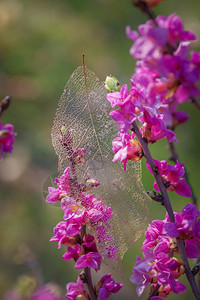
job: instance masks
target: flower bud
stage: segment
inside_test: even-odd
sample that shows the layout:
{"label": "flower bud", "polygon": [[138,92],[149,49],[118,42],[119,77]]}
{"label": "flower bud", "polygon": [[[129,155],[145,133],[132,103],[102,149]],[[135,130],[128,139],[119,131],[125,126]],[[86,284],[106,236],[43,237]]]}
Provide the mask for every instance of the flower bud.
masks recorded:
{"label": "flower bud", "polygon": [[107,76],[105,82],[105,88],[109,93],[112,92],[116,92],[120,91],[121,87],[118,80],[115,77]]}
{"label": "flower bud", "polygon": [[128,153],[127,158],[131,160],[132,161],[138,161],[142,158],[143,154],[142,146],[141,145],[137,140],[133,139],[131,140],[130,141],[130,147],[128,147],[128,151],[127,151]]}
{"label": "flower bud", "polygon": [[6,137],[6,135],[7,137],[10,132],[9,130],[5,129],[1,130],[0,131],[0,139],[2,139]]}
{"label": "flower bud", "polygon": [[67,133],[67,129],[65,125],[64,124],[61,128],[61,133],[64,135],[68,134]]}
{"label": "flower bud", "polygon": [[100,185],[100,181],[99,183],[98,180],[94,178],[87,178],[84,183],[80,185],[81,190],[85,192],[86,191],[88,191],[92,189],[96,188]]}
{"label": "flower bud", "polygon": [[78,295],[77,297],[76,295],[76,300],[88,300],[89,298],[87,296],[83,295]]}

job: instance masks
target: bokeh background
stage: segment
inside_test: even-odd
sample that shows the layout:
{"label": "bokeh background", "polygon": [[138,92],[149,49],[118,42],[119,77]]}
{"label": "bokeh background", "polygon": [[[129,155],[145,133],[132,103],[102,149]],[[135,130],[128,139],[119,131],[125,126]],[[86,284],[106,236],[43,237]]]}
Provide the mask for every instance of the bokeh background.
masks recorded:
{"label": "bokeh background", "polygon": [[[86,65],[103,81],[107,75],[111,74],[118,78],[122,84],[128,81],[134,70],[134,62],[129,53],[131,42],[125,37],[125,26],[129,25],[136,29],[138,25],[145,22],[146,18],[140,11],[133,7],[130,0],[117,1],[113,0],[42,0],[0,0],[0,98],[12,93],[13,100],[11,105],[1,118],[4,123],[13,123],[17,134],[13,155],[6,155],[4,161],[0,163],[0,300],[6,291],[16,286],[21,281],[23,286],[24,275],[34,275],[43,283],[56,282],[61,288],[61,293],[64,298],[66,284],[70,281],[76,281],[78,272],[73,270],[73,264],[62,260],[63,250],[57,250],[57,244],[48,242],[53,233],[52,229],[62,218],[62,213],[59,209],[46,204],[42,192],[45,179],[57,171],[57,159],[51,143],[51,128],[58,101],[67,80],[75,68],[81,64],[81,54],[85,54]],[[200,196],[200,188],[198,175],[199,167],[199,119],[198,112],[192,104],[188,103],[181,106],[191,117],[188,122],[176,130],[179,141],[177,147],[181,162],[185,162],[196,194]],[[167,0],[162,3],[154,10],[156,14],[162,14],[166,15],[175,12],[182,17],[186,29],[194,31],[198,38],[200,37],[200,2],[196,0]],[[125,256],[123,269],[119,280],[128,280],[137,254],[141,255],[141,249],[142,239],[141,238]],[[166,141],[161,141],[150,147],[153,155],[159,159],[164,159],[169,156],[166,146]],[[117,298],[137,299],[134,285],[128,283]],[[170,193],[174,210],[180,211],[189,200]],[[155,203],[151,203],[151,213],[152,219],[164,217],[165,213],[164,209]],[[153,177],[143,168],[144,185],[147,190],[152,190]],[[191,292],[189,288],[186,294],[176,296],[176,299],[187,299]],[[199,50],[200,44],[199,41],[192,46],[194,50]],[[146,299],[145,295],[140,299]],[[174,299],[173,295],[168,299]]]}

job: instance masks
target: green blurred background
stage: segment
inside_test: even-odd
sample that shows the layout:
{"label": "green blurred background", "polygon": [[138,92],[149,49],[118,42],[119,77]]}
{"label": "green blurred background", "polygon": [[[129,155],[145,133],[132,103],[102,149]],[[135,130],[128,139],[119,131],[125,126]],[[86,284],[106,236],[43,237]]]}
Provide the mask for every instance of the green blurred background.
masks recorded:
{"label": "green blurred background", "polygon": [[[13,155],[7,155],[0,166],[0,300],[5,291],[15,286],[18,279],[24,274],[32,274],[31,268],[38,273],[44,282],[55,282],[61,286],[63,297],[67,282],[76,280],[78,272],[73,270],[73,264],[62,260],[63,250],[57,250],[57,244],[49,242],[53,227],[63,218],[60,210],[45,203],[42,194],[43,184],[48,176],[55,172],[57,168],[57,158],[52,147],[50,132],[57,104],[66,82],[75,68],[81,64],[81,54],[85,54],[86,65],[103,81],[107,75],[111,74],[117,77],[122,84],[128,81],[134,70],[134,62],[129,53],[131,42],[125,37],[125,26],[129,25],[136,29],[138,25],[145,22],[146,17],[133,7],[130,0],[117,1],[113,0],[42,0],[0,0],[0,98],[13,93],[13,101],[10,107],[1,118],[4,123],[13,123],[17,134]],[[187,123],[176,130],[179,141],[177,148],[180,154],[180,161],[186,163],[196,195],[200,195],[200,189],[198,176],[199,130],[198,113],[193,105],[186,103],[181,107],[192,116]],[[163,2],[154,10],[156,14],[162,14],[166,15],[175,12],[182,17],[186,29],[194,31],[196,35],[200,38],[200,2],[196,0],[182,0],[180,6],[180,0],[169,0]],[[117,280],[128,280],[137,254],[141,255],[141,249],[142,239],[141,238],[125,256],[123,275]],[[161,141],[150,147],[153,155],[159,159],[164,159],[169,156],[166,146],[166,141]],[[128,283],[116,299],[137,299],[134,285]],[[188,201],[170,193],[174,209],[180,211]],[[166,211],[154,202],[151,207],[152,219],[164,217]],[[144,184],[147,191],[152,188],[153,178],[144,170]],[[187,299],[191,293],[189,288],[186,294],[177,296],[176,299]],[[200,45],[198,41],[191,47],[199,51]],[[146,299],[145,295],[140,299]],[[174,299],[173,295],[168,299]]]}

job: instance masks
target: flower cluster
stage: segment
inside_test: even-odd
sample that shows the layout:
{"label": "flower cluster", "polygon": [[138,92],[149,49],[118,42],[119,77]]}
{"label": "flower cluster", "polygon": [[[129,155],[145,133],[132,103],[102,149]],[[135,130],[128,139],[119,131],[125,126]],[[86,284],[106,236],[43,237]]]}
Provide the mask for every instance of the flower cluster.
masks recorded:
{"label": "flower cluster", "polygon": [[175,213],[175,223],[171,223],[168,216],[162,221],[160,220],[154,220],[145,233],[145,240],[142,248],[144,259],[138,257],[133,268],[133,274],[130,279],[134,283],[138,285],[136,290],[139,297],[150,282],[152,291],[158,283],[159,287],[157,296],[163,297],[167,296],[171,291],[177,294],[184,292],[186,290],[186,286],[178,281],[178,278],[184,273],[185,269],[184,264],[176,257],[179,253],[175,237],[176,239],[178,237],[184,240],[187,258],[195,258],[199,257],[200,236],[199,232],[200,226],[200,211],[198,211],[195,205],[188,204],[183,208],[182,213]]}
{"label": "flower cluster", "polygon": [[[145,155],[151,166],[147,161],[147,168],[152,175],[157,174],[160,179],[159,183],[155,180],[153,186],[156,191],[160,191],[162,187],[169,191],[173,191],[184,197],[192,197],[192,192],[185,178],[184,163],[180,163],[173,155],[174,165],[170,165],[164,160],[160,161],[153,159],[145,150],[148,144],[152,144],[164,138],[171,144],[178,141],[174,131],[177,125],[185,123],[189,117],[185,112],[179,110],[179,105],[189,100],[196,101],[196,97],[200,97],[200,91],[197,85],[200,78],[200,53],[189,50],[190,44],[196,40],[194,33],[185,30],[180,17],[173,13],[169,17],[159,16],[155,20],[149,9],[162,1],[140,0],[135,4],[152,17],[144,24],[139,26],[138,31],[133,31],[130,27],[126,27],[126,36],[134,42],[129,52],[136,61],[136,69],[130,80],[131,89],[125,84],[120,87],[116,78],[109,77],[105,84],[108,93],[107,98],[113,110],[110,115],[117,123],[119,131],[117,136],[112,143],[112,147],[114,154],[113,162],[120,160],[126,172],[127,161],[138,161]],[[142,248],[144,259],[137,257],[131,278],[132,282],[138,284],[137,291],[139,297],[148,284],[151,283],[151,291],[159,287],[157,295],[151,299],[161,299],[166,296],[172,291],[178,294],[184,292],[186,287],[177,280],[185,271],[185,265],[173,255],[178,253],[177,237],[184,241],[186,256],[190,258],[197,258],[199,254],[199,213],[195,205],[187,204],[181,214],[175,213],[175,223],[173,223],[173,213],[163,221],[155,220],[149,227],[146,233],[146,239]],[[162,191],[160,197],[164,197]]]}
{"label": "flower cluster", "polygon": [[[49,187],[49,194],[47,195],[46,202],[51,203],[60,202],[60,206],[64,213],[64,221],[59,222],[54,229],[54,235],[50,241],[56,241],[59,249],[63,245],[67,247],[67,251],[63,256],[63,260],[75,260],[75,269],[84,269],[89,268],[98,271],[100,268],[102,260],[102,256],[111,259],[116,260],[116,254],[118,246],[114,244],[114,240],[112,236],[107,234],[108,222],[111,218],[113,214],[111,207],[107,206],[103,198],[90,192],[94,189],[98,187],[100,183],[94,178],[86,178],[83,183],[78,183],[76,177],[75,173],[71,171],[70,167],[67,167],[61,177],[55,179],[56,187]],[[100,299],[104,300],[107,299],[109,294],[118,292],[122,285],[114,282],[109,273],[102,281],[102,287],[97,291],[102,295]],[[69,299],[76,299],[77,295],[82,295],[82,299],[88,299],[88,295],[84,288],[82,280],[78,277],[77,283],[69,283],[67,286],[67,292],[66,297]],[[86,152],[82,149],[72,149],[75,154],[70,157],[73,157],[73,164],[76,165],[84,162],[83,156]],[[86,233],[86,226],[96,236]],[[102,250],[100,254],[98,249]]]}
{"label": "flower cluster", "polygon": [[[93,193],[89,194],[84,192],[96,187],[100,184],[95,178],[86,179],[86,181],[78,185],[79,193],[78,199],[74,199],[71,185],[70,168],[68,167],[60,178],[56,178],[55,181],[57,188],[53,187],[49,187],[49,193],[46,199],[47,203],[53,203],[60,201],[61,208],[64,212],[64,221],[58,223],[54,230],[54,237],[51,238],[51,241],[58,241],[58,248],[61,248],[62,244],[69,246],[73,246],[78,244],[79,237],[82,227],[86,225],[92,230],[95,226],[96,238],[99,243],[103,240],[104,243],[109,242],[114,242],[112,237],[106,234],[106,227],[108,227],[108,222],[112,216],[113,213],[111,207],[108,207],[103,199],[98,196],[98,200]],[[95,242],[93,241],[94,245],[89,247],[90,251],[83,257],[80,247],[75,248],[76,250],[76,255],[81,256],[81,261],[84,261],[89,264],[93,260],[97,261],[94,268],[98,271],[101,261],[101,257],[96,248]],[[109,245],[116,251],[111,251],[103,254],[115,260],[117,247]],[[87,250],[87,240],[92,238],[86,235],[84,238],[84,249]],[[81,268],[78,261],[75,267],[77,268]]]}
{"label": "flower cluster", "polygon": [[137,60],[137,67],[133,76],[133,80],[138,87],[145,90],[146,104],[154,107],[158,113],[160,110],[165,116],[165,121],[168,126],[172,127],[177,125],[186,121],[188,117],[185,113],[177,110],[178,104],[187,101],[192,97],[196,97],[200,96],[200,91],[196,85],[200,78],[200,53],[193,51],[189,51],[190,43],[196,40],[195,35],[191,32],[184,30],[182,22],[179,16],[172,14],[168,17],[162,16],[158,16],[155,21],[149,20],[144,24],[139,26],[138,31],[133,31],[128,26],[126,30],[127,35],[134,43],[130,50],[130,54]]}
{"label": "flower cluster", "polygon": [[118,108],[110,113],[111,117],[118,123],[119,133],[119,137],[115,139],[113,149],[115,153],[114,161],[120,158],[122,163],[126,164],[127,159],[138,160],[138,158],[134,151],[130,150],[130,140],[134,140],[127,133],[131,128],[131,124],[136,120],[142,123],[141,130],[142,137],[149,143],[154,143],[163,138],[167,138],[168,142],[177,141],[173,131],[174,127],[187,121],[188,115],[184,112],[177,109],[180,103],[187,101],[191,98],[199,96],[200,92],[196,85],[200,78],[200,53],[192,51],[189,53],[189,44],[196,39],[194,33],[184,30],[181,18],[173,14],[168,17],[162,16],[158,16],[155,21],[149,20],[144,24],[139,26],[139,33],[127,27],[126,31],[127,35],[134,43],[130,51],[131,55],[138,60],[136,64],[137,66],[131,80],[131,87],[130,91],[125,83],[119,91],[119,85],[116,84],[117,88],[113,90],[115,79],[114,77],[112,82],[109,76],[105,84],[109,93],[106,97],[110,103],[112,108]]}

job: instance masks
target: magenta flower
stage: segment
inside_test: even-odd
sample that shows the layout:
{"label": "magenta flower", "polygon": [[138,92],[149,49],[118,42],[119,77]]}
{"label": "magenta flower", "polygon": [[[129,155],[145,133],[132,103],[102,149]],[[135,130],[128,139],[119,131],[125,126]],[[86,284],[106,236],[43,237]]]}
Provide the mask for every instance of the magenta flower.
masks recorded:
{"label": "magenta flower", "polygon": [[43,286],[42,286],[35,291],[33,293],[30,297],[29,299],[32,300],[62,300],[64,299],[57,295],[56,290],[56,286],[52,284],[47,284]]}
{"label": "magenta flower", "polygon": [[85,198],[86,202],[86,206],[87,210],[86,217],[87,221],[91,222],[92,223],[102,222],[106,224],[107,226],[107,221],[112,217],[113,213],[112,209],[106,205],[101,197],[98,201],[95,197],[94,199],[94,194],[90,194],[92,195],[86,195],[89,196]]}
{"label": "magenta flower", "polygon": [[86,267],[93,268],[97,271],[100,269],[101,259],[101,255],[97,252],[88,252],[88,253],[79,257],[76,263],[75,268],[77,269],[81,269]]}
{"label": "magenta flower", "polygon": [[91,252],[97,252],[97,249],[95,241],[94,236],[93,236],[89,234],[85,234],[84,238],[84,242],[83,244],[85,248],[85,251],[86,253]]}
{"label": "magenta flower", "polygon": [[157,245],[159,236],[163,235],[162,234],[165,223],[164,221],[159,220],[155,220],[151,222],[153,223],[149,225],[146,232],[145,233],[145,240],[143,244],[142,251],[143,251],[147,248],[151,248]]}
{"label": "magenta flower", "polygon": [[[185,197],[190,197],[191,195],[191,191],[189,186],[185,183],[185,179],[184,178],[178,179],[183,176],[185,172],[183,166],[185,165],[178,162],[174,166],[170,165],[167,165],[167,163],[165,160],[161,161],[154,159],[154,162],[165,185],[168,191],[174,191],[178,194]],[[153,186],[155,190],[159,191],[159,189],[155,180]],[[148,169],[151,174],[153,174],[153,173],[148,163],[148,161],[146,164]]]}
{"label": "magenta flower", "polygon": [[82,296],[81,299],[83,300],[87,300],[88,298],[82,281],[78,275],[77,283],[73,283],[73,282],[67,284],[66,289],[67,287],[67,292],[65,296],[67,299],[72,300],[76,300],[78,296]]}
{"label": "magenta flower", "polygon": [[196,206],[192,204],[187,204],[180,213],[175,212],[175,223],[171,223],[168,215],[168,213],[163,221],[159,220],[155,220],[148,228],[145,234],[146,239],[143,244],[142,248],[144,259],[137,257],[135,265],[133,268],[133,274],[130,280],[134,283],[138,285],[136,290],[138,295],[141,295],[149,282],[151,285],[151,289],[155,288],[156,284],[160,285],[157,295],[159,297],[166,296],[171,292],[178,294],[182,293],[186,290],[186,286],[178,281],[178,279],[185,271],[185,267],[182,261],[179,261],[178,257],[174,257],[174,254],[178,255],[177,244],[175,238],[179,236],[184,241],[185,245],[186,254],[188,258],[195,258],[199,257],[200,241],[200,211],[198,211]]}
{"label": "magenta flower", "polygon": [[175,213],[175,224],[170,222],[168,215],[166,215],[166,223],[163,232],[163,234],[167,235],[172,238],[175,237],[179,236],[183,239],[185,240],[185,248],[186,254],[188,258],[196,258],[199,256],[200,242],[200,221],[199,216],[200,218],[200,213],[197,209],[195,205],[189,204],[188,204],[183,208],[182,213]]}
{"label": "magenta flower", "polygon": [[139,119],[143,124],[141,131],[142,131],[142,136],[147,139],[147,140],[149,143],[153,143],[165,137],[167,138],[169,142],[176,141],[177,143],[177,139],[175,137],[175,133],[170,130],[166,128],[164,121],[164,115],[156,115],[152,112],[154,111],[147,111],[147,109],[144,109],[143,114]]}
{"label": "magenta flower", "polygon": [[49,203],[54,203],[58,201],[59,199],[59,197],[62,192],[60,190],[53,187],[48,187],[48,191],[49,193],[46,198],[46,202]]}
{"label": "magenta flower", "polygon": [[81,246],[78,244],[77,244],[73,247],[67,247],[67,249],[68,251],[61,257],[65,260],[70,260],[72,259],[77,260],[79,258],[81,250]]}
{"label": "magenta flower", "polygon": [[[200,90],[194,85],[199,81],[200,75],[200,64],[198,59],[188,59],[187,55],[186,55],[188,51],[189,45],[185,46],[180,45],[180,46],[175,53],[174,56],[165,54],[159,62],[159,65],[157,69],[159,70],[160,76],[163,76],[167,78],[168,84],[167,88],[170,95],[170,92],[179,104],[187,100],[191,97],[196,97],[200,96]],[[195,56],[199,58],[199,54],[197,52]]]}
{"label": "magenta flower", "polygon": [[128,38],[134,41],[134,43],[130,50],[130,54],[136,59],[142,60],[146,60],[151,63],[155,65],[155,60],[161,58],[164,53],[166,49],[167,44],[171,46],[176,49],[181,41],[193,41],[196,39],[195,35],[191,32],[184,30],[181,18],[172,13],[169,17],[159,16],[156,19],[157,27],[152,20],[148,20],[145,24],[138,26],[139,35],[136,31],[132,31],[129,26],[126,30],[126,33]]}
{"label": "magenta flower", "polygon": [[64,172],[62,176],[59,178],[55,178],[55,182],[57,183],[57,186],[60,191],[62,191],[62,193],[67,195],[69,196],[71,195],[70,178],[70,169],[71,168],[67,167]]}
{"label": "magenta flower", "polygon": [[176,238],[179,237],[179,234],[176,223],[170,222],[171,223],[166,223],[164,227],[163,234],[166,234],[164,233],[168,234],[168,236],[172,238]]}
{"label": "magenta flower", "polygon": [[199,256],[200,252],[199,248],[200,250],[200,242],[199,238],[197,239],[198,238],[194,238],[190,240],[186,240],[185,243],[185,247],[186,255],[187,257],[192,259],[200,257]]}
{"label": "magenta flower", "polygon": [[70,168],[66,168],[66,169],[63,174],[60,178],[55,178],[55,183],[57,184],[57,188],[51,187],[48,188],[49,193],[46,198],[46,202],[50,203],[54,203],[66,196],[70,196],[71,195],[70,178]]}
{"label": "magenta flower", "polygon": [[80,224],[85,222],[86,214],[86,210],[83,205],[82,207],[81,201],[77,201],[71,197],[66,196],[62,198],[61,203],[61,207],[64,212],[64,220],[70,220],[70,218],[72,222],[72,219],[76,222]]}
{"label": "magenta flower", "polygon": [[111,279],[111,274],[109,273],[101,278],[100,281],[102,285],[99,289],[98,294],[98,298],[101,300],[107,300],[112,293],[117,293],[123,286],[124,285],[120,283],[116,283],[112,277]]}
{"label": "magenta flower", "polygon": [[13,132],[14,128],[13,125],[9,124],[7,124],[3,126],[2,122],[0,120],[0,160],[2,160],[4,155],[4,151],[6,153],[12,153],[13,149],[13,145],[15,141],[15,138],[14,138],[17,134]]}
{"label": "magenta flower", "polygon": [[126,171],[126,164],[128,160],[135,161],[136,161],[140,160],[143,154],[141,145],[138,141],[134,139],[135,134],[133,132],[131,136],[130,137],[129,133],[123,133],[119,132],[118,135],[118,137],[113,140],[112,144],[113,148],[112,148],[115,153],[113,160],[113,162],[114,162],[120,159],[120,160],[124,165],[124,171]]}
{"label": "magenta flower", "polygon": [[140,296],[144,291],[151,279],[148,274],[152,266],[151,263],[144,260],[137,256],[135,265],[134,265],[133,269],[133,273],[131,277],[130,276],[130,281],[138,285],[136,289],[137,295]]}
{"label": "magenta flower", "polygon": [[115,110],[110,113],[110,115],[117,123],[118,121],[118,127],[121,132],[127,132],[130,128],[132,123],[136,118],[136,113],[134,104],[130,101],[128,102],[127,102],[122,106],[120,110]]}
{"label": "magenta flower", "polygon": [[111,107],[114,108],[116,106],[122,106],[129,101],[130,101],[131,97],[131,95],[129,94],[127,85],[123,85],[120,90],[119,92],[112,92],[107,94],[107,98],[110,103],[111,103]]}
{"label": "magenta flower", "polygon": [[50,241],[58,241],[58,248],[61,248],[61,245],[64,244],[70,244],[70,240],[69,237],[73,237],[77,235],[80,231],[81,230],[81,226],[80,224],[75,222],[72,219],[71,223],[70,221],[65,222],[63,221],[58,223],[54,229],[54,237],[51,238]]}

